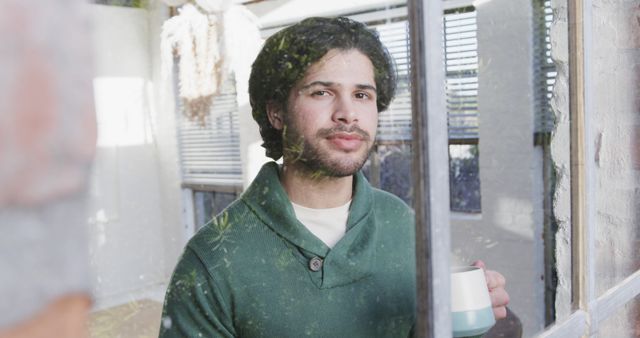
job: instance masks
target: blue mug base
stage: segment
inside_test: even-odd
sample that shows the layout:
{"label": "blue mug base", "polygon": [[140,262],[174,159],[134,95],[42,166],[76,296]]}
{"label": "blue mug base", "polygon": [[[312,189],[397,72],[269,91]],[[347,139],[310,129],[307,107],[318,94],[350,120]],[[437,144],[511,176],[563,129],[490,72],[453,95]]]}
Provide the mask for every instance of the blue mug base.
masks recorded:
{"label": "blue mug base", "polygon": [[479,337],[490,329],[495,323],[495,318],[491,306],[483,309],[470,311],[452,312],[453,337],[457,338],[464,337]]}

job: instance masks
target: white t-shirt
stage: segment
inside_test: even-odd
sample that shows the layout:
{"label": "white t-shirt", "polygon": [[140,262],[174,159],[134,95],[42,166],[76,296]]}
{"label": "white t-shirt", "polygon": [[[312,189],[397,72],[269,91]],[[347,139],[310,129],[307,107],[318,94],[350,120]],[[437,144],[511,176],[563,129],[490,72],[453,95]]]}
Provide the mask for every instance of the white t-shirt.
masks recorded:
{"label": "white t-shirt", "polygon": [[346,231],[346,227],[351,200],[339,207],[323,209],[317,209],[309,208],[292,203],[297,219],[312,233],[326,244],[328,247],[333,248],[336,243],[343,237]]}

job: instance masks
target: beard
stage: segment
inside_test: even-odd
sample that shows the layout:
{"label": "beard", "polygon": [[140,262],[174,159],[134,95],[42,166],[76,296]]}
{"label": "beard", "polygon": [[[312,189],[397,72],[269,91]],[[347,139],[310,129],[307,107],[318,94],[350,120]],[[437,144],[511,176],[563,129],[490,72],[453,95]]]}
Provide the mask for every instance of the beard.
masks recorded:
{"label": "beard", "polygon": [[[319,129],[312,140],[307,139],[299,133],[296,127],[290,123],[283,133],[283,152],[285,163],[293,166],[306,173],[311,177],[321,178],[322,177],[333,177],[337,178],[351,176],[360,170],[366,162],[373,147],[369,133],[355,126],[349,127],[342,125],[332,128]],[[327,139],[329,136],[339,132],[355,133],[360,136],[366,149],[360,149],[352,153],[341,153],[326,146],[322,146],[322,141]]]}

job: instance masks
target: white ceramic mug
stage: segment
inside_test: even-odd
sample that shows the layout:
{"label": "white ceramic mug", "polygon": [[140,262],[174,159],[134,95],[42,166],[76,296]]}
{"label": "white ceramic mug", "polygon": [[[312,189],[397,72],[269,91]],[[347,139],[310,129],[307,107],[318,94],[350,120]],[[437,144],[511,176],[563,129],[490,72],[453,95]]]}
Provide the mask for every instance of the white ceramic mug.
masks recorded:
{"label": "white ceramic mug", "polygon": [[487,332],[495,323],[495,319],[492,308],[485,276],[483,269],[472,266],[451,267],[451,291],[452,295],[451,299],[453,332],[453,337],[471,337],[481,335]]}

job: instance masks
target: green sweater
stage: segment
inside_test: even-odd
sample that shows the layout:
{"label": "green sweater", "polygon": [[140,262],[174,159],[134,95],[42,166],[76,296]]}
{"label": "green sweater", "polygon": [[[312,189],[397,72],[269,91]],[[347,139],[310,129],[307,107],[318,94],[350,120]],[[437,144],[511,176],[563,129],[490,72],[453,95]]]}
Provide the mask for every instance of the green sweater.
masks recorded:
{"label": "green sweater", "polygon": [[415,294],[414,217],[412,211],[398,198],[388,193],[372,188],[361,173],[355,174],[353,199],[350,209],[345,236],[331,249],[304,227],[296,218],[291,204],[279,181],[277,164],[272,162],[265,165],[245,193],[193,237],[189,242],[173,274],[165,299],[160,337],[408,337],[415,319]]}

